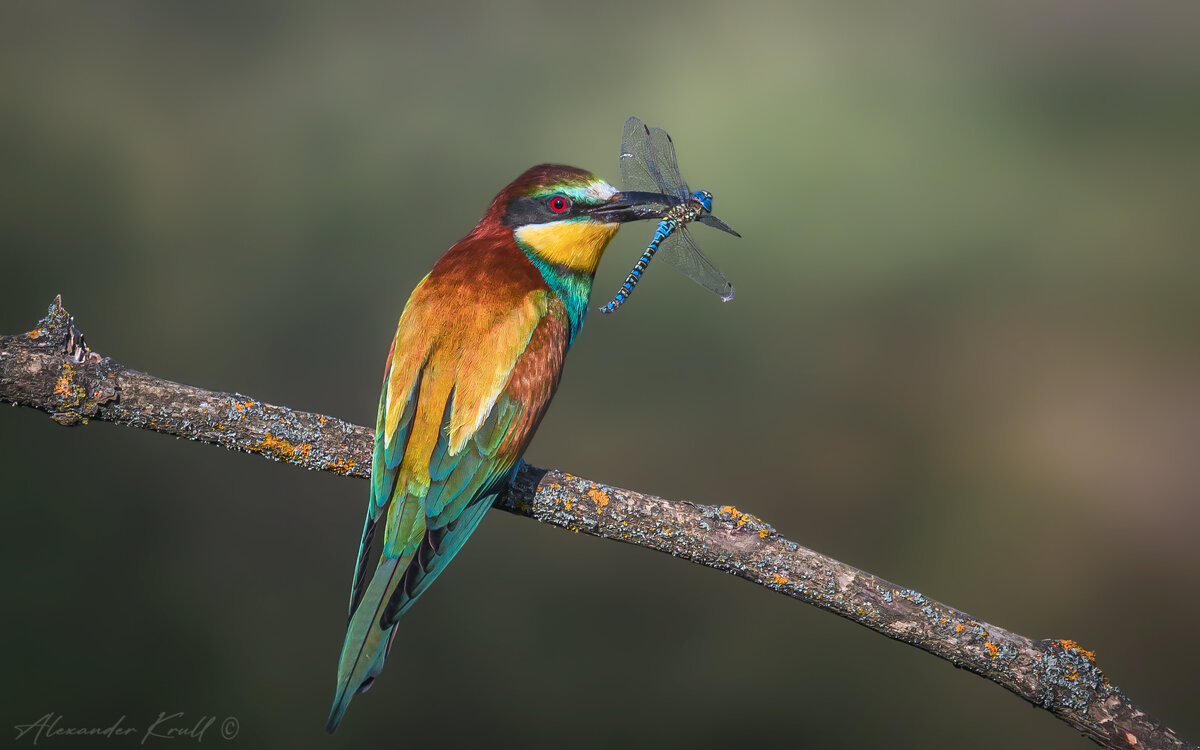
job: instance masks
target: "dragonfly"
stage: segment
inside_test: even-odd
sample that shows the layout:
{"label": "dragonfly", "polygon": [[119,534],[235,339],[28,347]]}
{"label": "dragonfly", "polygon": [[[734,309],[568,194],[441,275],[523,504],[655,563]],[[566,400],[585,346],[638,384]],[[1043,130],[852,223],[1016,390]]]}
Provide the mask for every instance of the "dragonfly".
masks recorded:
{"label": "dragonfly", "polygon": [[604,314],[612,313],[626,301],[642,277],[651,261],[660,250],[665,261],[697,283],[715,293],[725,302],[734,298],[733,285],[695,243],[687,229],[687,224],[697,221],[739,237],[738,233],[712,214],[712,194],[705,190],[690,192],[679,171],[672,139],[663,129],[648,126],[634,115],[625,121],[621,146],[620,165],[623,192],[637,203],[659,205],[663,208],[648,210],[648,216],[661,218],[651,242],[611,301],[599,309]]}

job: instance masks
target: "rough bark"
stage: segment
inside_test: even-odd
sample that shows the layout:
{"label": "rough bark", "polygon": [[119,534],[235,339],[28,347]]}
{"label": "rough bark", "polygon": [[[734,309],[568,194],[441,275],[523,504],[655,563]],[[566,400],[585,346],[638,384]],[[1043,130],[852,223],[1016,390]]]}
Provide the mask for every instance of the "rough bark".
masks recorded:
{"label": "rough bark", "polygon": [[[1093,654],[1069,639],[1035,640],[973,618],[961,611],[789,541],[767,523],[732,506],[717,507],[670,500],[602,484],[555,470],[542,470],[526,465],[494,507],[568,530],[628,542],[721,570],[856,622],[886,636],[910,644],[997,683],[1036,706],[1044,708],[1102,746],[1110,748],[1196,748],[1129,700],[1101,671]],[[268,404],[240,394],[217,392],[163,380],[129,368],[91,351],[58,298],[31,332],[0,337],[0,401],[42,409],[64,426],[98,419],[219,445],[307,468],[367,479],[374,430],[335,418]]]}

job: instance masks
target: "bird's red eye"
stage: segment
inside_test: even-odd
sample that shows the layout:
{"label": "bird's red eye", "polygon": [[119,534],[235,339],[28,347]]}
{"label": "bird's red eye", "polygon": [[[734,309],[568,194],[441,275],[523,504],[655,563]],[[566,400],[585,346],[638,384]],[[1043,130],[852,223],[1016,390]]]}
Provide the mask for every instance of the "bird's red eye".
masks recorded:
{"label": "bird's red eye", "polygon": [[564,213],[570,208],[571,203],[566,197],[559,195],[555,195],[548,200],[547,204],[551,211],[558,213]]}

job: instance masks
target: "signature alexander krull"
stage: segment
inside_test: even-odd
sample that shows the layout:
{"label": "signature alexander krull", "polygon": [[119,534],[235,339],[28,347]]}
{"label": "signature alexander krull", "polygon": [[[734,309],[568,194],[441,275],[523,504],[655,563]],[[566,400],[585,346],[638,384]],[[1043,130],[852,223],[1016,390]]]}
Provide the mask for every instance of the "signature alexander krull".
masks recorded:
{"label": "signature alexander krull", "polygon": [[122,715],[106,726],[82,726],[71,722],[56,712],[48,712],[31,723],[14,725],[16,732],[16,741],[37,745],[45,742],[85,737],[102,738],[129,738],[143,745],[156,740],[169,740],[182,739],[200,742],[213,736],[225,740],[233,740],[241,730],[237,717],[226,716],[215,729],[217,716],[202,715],[194,719],[186,716],[184,712],[159,712],[156,718],[141,726],[130,723],[126,715]]}

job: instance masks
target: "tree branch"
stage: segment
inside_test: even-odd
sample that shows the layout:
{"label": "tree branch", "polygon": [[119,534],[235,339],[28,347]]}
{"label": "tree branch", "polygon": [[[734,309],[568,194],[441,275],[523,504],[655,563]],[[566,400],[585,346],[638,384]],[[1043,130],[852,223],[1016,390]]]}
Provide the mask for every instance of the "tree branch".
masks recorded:
{"label": "tree branch", "polygon": [[[1036,706],[1044,708],[1102,746],[1110,748],[1196,748],[1134,704],[1100,671],[1093,654],[1069,639],[1034,640],[973,618],[968,614],[791,542],[763,521],[732,506],[716,507],[669,500],[601,484],[562,472],[523,465],[509,492],[494,504],[499,509],[576,532],[628,542],[721,570],[856,622],[890,638],[910,644],[997,683]],[[44,410],[61,424],[72,425],[98,419],[223,446],[312,469],[368,478],[374,431],[339,419],[264,403],[242,395],[212,391],[159,379],[92,352],[58,297],[34,330],[0,338],[0,400]]]}

